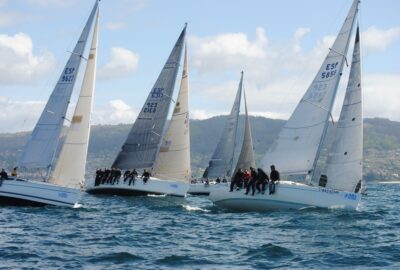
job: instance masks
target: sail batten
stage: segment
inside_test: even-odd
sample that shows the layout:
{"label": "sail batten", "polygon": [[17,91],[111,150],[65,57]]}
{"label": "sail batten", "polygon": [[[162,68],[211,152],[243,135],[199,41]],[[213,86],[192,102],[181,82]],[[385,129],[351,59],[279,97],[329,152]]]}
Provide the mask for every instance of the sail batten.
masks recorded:
{"label": "sail batten", "polygon": [[79,184],[84,182],[90,130],[90,116],[92,111],[95,86],[97,55],[99,19],[99,13],[97,13],[96,20],[93,32],[92,41],[86,68],[79,97],[76,106],[60,155],[57,161],[55,169],[50,180],[52,183],[64,186],[75,188],[79,187]]}
{"label": "sail batten", "polygon": [[188,68],[187,48],[186,46],[184,54],[184,62],[180,88],[171,119],[167,130],[163,138],[156,162],[155,174],[161,179],[175,179],[173,180],[188,182],[191,177],[190,150],[189,112],[189,103],[188,105],[189,95]]}
{"label": "sail batten", "polygon": [[112,167],[121,169],[146,168],[153,168],[162,140],[163,134],[167,120],[167,117],[172,99],[171,99],[174,88],[184,43],[186,32],[186,26],[185,26],[174,46],[169,57],[152,89],[128,136],[114,162]]}
{"label": "sail batten", "polygon": [[206,170],[205,176],[209,178],[226,177],[230,177],[232,174],[232,169],[233,163],[238,121],[240,109],[241,96],[243,85],[243,73],[242,73],[234,103],[222,133],[219,141],[211,159],[209,162],[209,166]]}
{"label": "sail batten", "polygon": [[327,177],[327,187],[334,189],[343,190],[351,192],[355,191],[357,186],[362,180],[362,169],[363,129],[362,106],[361,66],[359,29],[357,28],[356,38],[354,47],[349,79],[341,112],[339,119],[334,131],[334,140],[329,150],[325,174]]}
{"label": "sail batten", "polygon": [[313,173],[319,156],[327,129],[338,86],[342,72],[346,57],[358,7],[358,0],[354,0],[347,17],[333,45],[310,86],[281,131],[273,144],[268,150],[262,162],[264,169],[274,164],[282,174],[300,174],[300,172],[307,174]]}
{"label": "sail batten", "polygon": [[89,17],[76,45],[68,60],[48,101],[35,127],[32,132],[19,161],[19,167],[30,169],[43,168],[50,168],[52,164],[65,118],[67,110],[78,73],[87,41],[98,7],[98,1],[96,1]]}

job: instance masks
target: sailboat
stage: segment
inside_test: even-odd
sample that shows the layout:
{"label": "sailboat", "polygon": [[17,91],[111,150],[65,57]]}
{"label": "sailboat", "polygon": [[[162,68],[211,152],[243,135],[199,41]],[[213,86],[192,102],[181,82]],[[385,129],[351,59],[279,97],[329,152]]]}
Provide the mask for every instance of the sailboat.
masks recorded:
{"label": "sailboat", "polygon": [[234,151],[236,144],[237,127],[239,118],[241,98],[243,87],[243,72],[241,72],[241,76],[238,88],[232,109],[225,125],[219,141],[213,154],[208,166],[203,175],[204,180],[205,178],[205,183],[191,183],[188,193],[192,195],[209,195],[210,191],[210,183],[215,185],[215,181],[209,182],[210,178],[214,180],[218,178],[223,179],[229,179],[232,174],[232,170],[234,159]]}
{"label": "sailboat", "polygon": [[362,175],[362,112],[360,58],[360,42],[358,30],[356,37],[349,79],[339,121],[335,126],[334,141],[328,153],[325,173],[321,175],[317,185],[313,185],[312,180],[318,178],[316,169],[318,161],[330,123],[331,113],[343,68],[346,58],[352,31],[358,9],[359,1],[355,0],[352,6],[336,40],[312,83],[299,103],[272,146],[267,152],[262,162],[265,169],[274,164],[283,177],[298,176],[304,176],[303,182],[280,180],[276,187],[276,193],[269,195],[258,194],[254,196],[248,196],[239,191],[230,192],[226,189],[216,188],[211,191],[210,198],[215,204],[226,208],[243,210],[297,209],[307,207],[339,207],[353,209],[357,207],[361,198],[360,190]]}
{"label": "sailboat", "polygon": [[146,182],[136,178],[133,185],[121,180],[113,184],[87,185],[86,192],[93,194],[138,195],[156,194],[184,197],[189,187],[189,179],[191,174],[190,163],[189,117],[188,108],[188,65],[186,49],[180,89],[171,120],[166,131],[164,129],[167,123],[167,118],[172,98],[176,78],[183,49],[186,32],[186,25],[180,35],[170,55],[133,126],[121,150],[113,163],[112,168],[127,170],[134,170],[144,169],[155,174]]}
{"label": "sailboat", "polygon": [[[74,207],[80,198],[80,185],[84,179],[90,129],[90,121],[95,83],[98,31],[98,1],[96,0],[94,6],[77,43],[31,135],[19,162],[20,168],[42,171],[47,171],[44,180],[36,180],[14,177],[2,181],[0,188],[0,203],[15,205],[32,205],[36,206],[49,205]],[[53,173],[51,173],[64,122],[71,96],[82,60],[87,58],[83,56],[88,37],[95,20],[95,25],[93,29],[92,40],[90,51],[79,97],[68,131]]]}

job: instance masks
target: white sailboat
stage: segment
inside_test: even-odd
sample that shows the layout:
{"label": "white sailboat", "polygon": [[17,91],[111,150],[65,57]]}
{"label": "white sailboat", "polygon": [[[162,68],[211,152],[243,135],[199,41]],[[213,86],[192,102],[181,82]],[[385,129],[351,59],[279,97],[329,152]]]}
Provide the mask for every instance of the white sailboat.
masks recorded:
{"label": "white sailboat", "polygon": [[331,113],[343,67],[345,62],[352,30],[354,26],[359,2],[355,0],[337,38],[314,80],[280,133],[274,144],[269,150],[263,160],[263,167],[267,168],[274,164],[283,177],[304,175],[305,183],[282,180],[276,186],[276,193],[269,195],[258,194],[254,196],[244,195],[242,191],[230,192],[226,189],[216,188],[211,191],[210,198],[217,205],[228,208],[242,210],[259,210],[299,208],[308,207],[343,207],[355,210],[362,196],[359,192],[362,174],[362,129],[361,84],[359,35],[357,34],[353,55],[353,60],[345,99],[339,120],[335,127],[335,140],[329,152],[326,171],[317,186],[313,186],[311,181],[313,174],[315,179],[317,162],[325,139]]}
{"label": "white sailboat", "polygon": [[164,133],[164,128],[167,122],[167,117],[172,98],[176,78],[183,49],[186,31],[186,25],[178,39],[162,71],[142,109],[112,167],[126,170],[145,169],[154,173],[146,183],[140,179],[136,179],[133,185],[121,180],[113,184],[89,184],[86,188],[87,193],[96,194],[134,195],[161,194],[184,197],[189,187],[189,179],[191,174],[190,161],[189,117],[188,108],[188,73],[187,54],[185,49],[185,57],[180,89],[171,120],[168,128]]}
{"label": "white sailboat", "polygon": [[[87,153],[90,129],[90,120],[95,84],[98,32],[98,1],[96,1],[88,20],[76,45],[37,123],[25,148],[18,167],[22,168],[47,171],[46,182],[15,177],[2,181],[0,188],[0,203],[16,205],[34,205],[38,206],[45,205],[68,206],[73,207],[78,201],[80,197],[80,185],[84,180]],[[92,42],[79,98],[58,160],[54,171],[51,175],[52,166],[68,106],[82,59],[88,37],[94,21],[95,25],[93,29]]]}
{"label": "white sailboat", "polygon": [[[207,168],[203,175],[202,183],[191,183],[189,188],[188,193],[192,195],[209,195],[211,186],[217,183],[214,180],[218,178],[223,179],[231,179],[234,156],[234,151],[236,144],[237,127],[239,118],[241,98],[243,89],[243,72],[241,72],[241,76],[238,88],[233,106],[222,133],[219,141]],[[246,143],[246,131],[243,145]],[[246,117],[246,129],[247,125],[247,115]],[[247,113],[247,106],[246,111]]]}

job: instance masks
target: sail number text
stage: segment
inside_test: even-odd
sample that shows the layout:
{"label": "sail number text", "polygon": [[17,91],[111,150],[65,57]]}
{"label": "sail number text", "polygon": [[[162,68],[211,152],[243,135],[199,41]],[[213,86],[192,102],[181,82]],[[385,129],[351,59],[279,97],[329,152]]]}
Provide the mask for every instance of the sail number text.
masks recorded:
{"label": "sail number text", "polygon": [[65,70],[62,76],[61,81],[64,82],[72,82],[74,79],[75,75],[73,74],[75,70],[75,68],[65,68]]}
{"label": "sail number text", "polygon": [[324,72],[321,73],[321,78],[324,79],[326,79],[335,76],[337,72],[337,69],[336,69],[339,63],[337,62],[335,63],[327,64]]}
{"label": "sail number text", "polygon": [[154,113],[156,112],[157,104],[156,102],[149,102],[145,105],[147,106],[145,107],[143,112],[146,113]]}
{"label": "sail number text", "polygon": [[151,93],[151,98],[156,99],[162,98],[164,96],[163,92],[164,88],[154,88],[152,92]]}

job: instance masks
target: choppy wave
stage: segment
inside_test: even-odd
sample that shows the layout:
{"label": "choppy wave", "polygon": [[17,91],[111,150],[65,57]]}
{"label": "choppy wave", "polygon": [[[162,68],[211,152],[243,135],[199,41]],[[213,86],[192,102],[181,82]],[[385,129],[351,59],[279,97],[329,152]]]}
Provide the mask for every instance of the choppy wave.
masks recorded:
{"label": "choppy wave", "polygon": [[370,185],[368,189],[368,196],[363,196],[359,209],[355,212],[339,208],[331,209],[308,208],[298,211],[272,211],[263,213],[253,212],[233,212],[216,207],[205,197],[176,198],[172,197],[138,197],[98,196],[84,195],[81,207],[74,209],[59,207],[32,208],[28,207],[0,207],[0,269],[219,269],[258,269],[281,268],[313,269],[342,268],[363,269],[400,268],[400,236],[398,232],[400,227],[399,188],[395,185]]}

